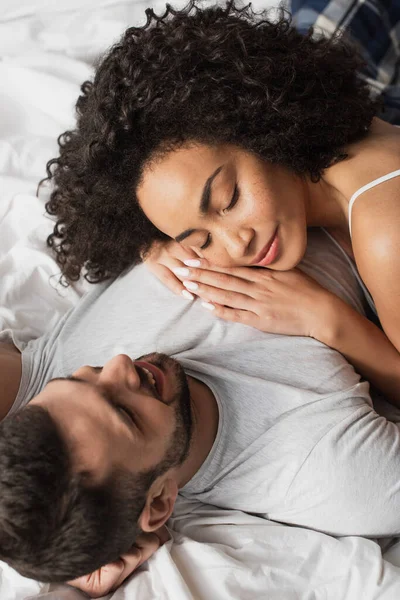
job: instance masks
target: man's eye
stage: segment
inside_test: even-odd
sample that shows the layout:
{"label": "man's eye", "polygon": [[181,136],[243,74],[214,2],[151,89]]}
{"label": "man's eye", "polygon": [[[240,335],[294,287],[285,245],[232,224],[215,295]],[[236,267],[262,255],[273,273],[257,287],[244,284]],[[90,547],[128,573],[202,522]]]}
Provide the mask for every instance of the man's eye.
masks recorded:
{"label": "man's eye", "polygon": [[117,405],[117,409],[125,416],[126,420],[129,420],[132,424],[132,422],[135,423],[135,422],[131,414],[125,407],[121,405]]}
{"label": "man's eye", "polygon": [[209,234],[208,233],[206,241],[200,248],[201,250],[205,250],[210,244],[211,242],[211,235]]}
{"label": "man's eye", "polygon": [[236,204],[238,200],[239,196],[239,189],[236,183],[235,186],[232,198],[228,206],[224,209],[223,208],[223,213],[225,213],[231,210]]}

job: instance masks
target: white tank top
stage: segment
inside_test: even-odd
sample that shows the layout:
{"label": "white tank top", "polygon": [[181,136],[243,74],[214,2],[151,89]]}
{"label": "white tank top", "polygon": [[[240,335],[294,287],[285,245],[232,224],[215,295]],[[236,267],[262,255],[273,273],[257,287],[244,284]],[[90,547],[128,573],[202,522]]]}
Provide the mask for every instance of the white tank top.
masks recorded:
{"label": "white tank top", "polygon": [[[350,238],[352,235],[352,226],[351,228],[352,210],[355,202],[360,195],[369,190],[393,178],[400,176],[400,169],[399,169],[374,180],[360,188],[353,194],[349,202],[348,213]],[[341,251],[345,256],[352,270],[365,294],[368,304],[376,315],[377,311],[371,295],[360,276],[355,263],[348,255],[334,237],[325,229],[324,231],[333,242]]]}

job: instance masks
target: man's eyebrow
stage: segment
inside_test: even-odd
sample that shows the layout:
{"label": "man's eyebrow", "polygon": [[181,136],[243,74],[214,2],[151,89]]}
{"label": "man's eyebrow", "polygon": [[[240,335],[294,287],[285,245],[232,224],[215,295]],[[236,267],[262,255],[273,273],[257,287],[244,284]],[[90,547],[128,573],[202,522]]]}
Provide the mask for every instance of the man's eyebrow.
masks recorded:
{"label": "man's eyebrow", "polygon": [[[203,189],[199,207],[199,211],[201,215],[205,215],[208,211],[211,198],[211,186],[215,178],[220,172],[223,168],[224,165],[220,165],[214,172],[206,181]],[[180,242],[192,234],[196,229],[188,229],[175,237],[175,242]]]}
{"label": "man's eyebrow", "polygon": [[72,375],[65,377],[55,377],[48,381],[48,384],[57,381],[66,381],[66,380],[70,381],[74,381],[82,383],[87,383],[86,381]]}
{"label": "man's eyebrow", "polygon": [[[110,407],[114,413],[118,415],[119,419],[123,421],[126,425],[126,421],[122,414],[118,409],[118,401],[110,393],[98,392],[102,398]],[[57,377],[52,379],[47,383],[51,383],[55,381],[71,381],[85,384],[86,385],[90,385],[88,381],[72,375],[65,377]]]}

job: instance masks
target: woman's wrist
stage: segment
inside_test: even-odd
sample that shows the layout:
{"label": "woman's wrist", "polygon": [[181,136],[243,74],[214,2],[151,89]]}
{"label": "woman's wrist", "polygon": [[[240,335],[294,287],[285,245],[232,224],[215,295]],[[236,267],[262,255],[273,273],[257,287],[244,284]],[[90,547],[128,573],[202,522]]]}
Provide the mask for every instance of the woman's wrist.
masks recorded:
{"label": "woman's wrist", "polygon": [[343,326],[349,311],[354,312],[352,308],[336,295],[329,292],[321,300],[318,304],[313,325],[311,336],[328,346],[337,349],[340,344],[340,340],[343,333]]}

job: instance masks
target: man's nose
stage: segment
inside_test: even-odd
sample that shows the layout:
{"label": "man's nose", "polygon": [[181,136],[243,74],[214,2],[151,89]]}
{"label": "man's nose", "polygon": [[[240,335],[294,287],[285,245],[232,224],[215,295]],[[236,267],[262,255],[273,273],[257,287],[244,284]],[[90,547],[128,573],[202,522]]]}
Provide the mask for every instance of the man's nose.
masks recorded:
{"label": "man's nose", "polygon": [[105,363],[101,372],[99,375],[99,383],[110,385],[127,385],[132,389],[138,389],[140,386],[140,378],[131,358],[124,354],[118,354]]}
{"label": "man's nose", "polygon": [[237,260],[241,259],[247,255],[249,251],[249,247],[253,236],[253,233],[251,229],[240,229],[236,230],[224,230],[222,237],[222,242],[227,252],[232,259]]}

